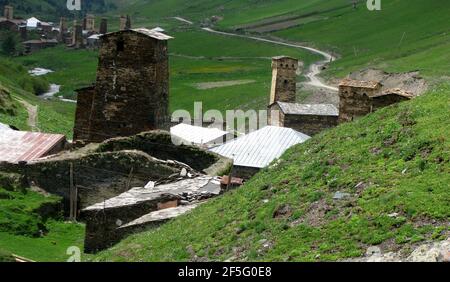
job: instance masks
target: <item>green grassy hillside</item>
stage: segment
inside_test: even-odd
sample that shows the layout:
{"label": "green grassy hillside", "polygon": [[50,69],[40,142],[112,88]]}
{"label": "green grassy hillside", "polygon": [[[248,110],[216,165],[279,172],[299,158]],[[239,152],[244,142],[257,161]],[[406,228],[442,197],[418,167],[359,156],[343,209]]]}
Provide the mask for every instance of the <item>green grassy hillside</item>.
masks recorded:
{"label": "green grassy hillside", "polygon": [[[158,229],[131,236],[111,249],[100,254],[97,259],[111,261],[179,261],[192,260],[196,257],[210,260],[225,260],[230,259],[256,261],[331,261],[363,255],[369,245],[380,245],[384,252],[408,247],[415,243],[427,240],[446,239],[449,234],[450,200],[448,193],[450,178],[450,126],[447,121],[450,117],[450,85],[446,84],[415,100],[386,108],[354,122],[339,126],[289,150],[278,162],[256,176],[240,189],[226,194],[198,208],[188,215],[179,218]],[[340,200],[333,199],[338,191],[349,195]]]}
{"label": "green grassy hillside", "polygon": [[366,8],[365,1],[360,1],[356,10],[352,8],[351,2],[346,0],[317,0],[311,1],[301,0],[233,1],[217,0],[185,1],[181,0],[159,1],[145,1],[139,0],[125,5],[123,1],[118,1],[119,7],[133,15],[138,22],[154,21],[159,18],[181,16],[191,20],[198,24],[213,16],[217,16],[219,21],[210,23],[221,29],[242,29],[253,32],[256,27],[277,25],[269,35],[292,41],[300,42],[334,52],[341,58],[332,64],[326,75],[342,77],[355,70],[368,67],[376,67],[389,71],[402,71],[419,70],[430,79],[449,75],[450,61],[448,50],[450,42],[449,28],[447,23],[450,10],[450,2],[443,0],[422,1],[418,0],[383,0],[381,11],[370,11]]}
{"label": "green grassy hillside", "polygon": [[62,215],[59,211],[59,207],[61,199],[55,196],[45,196],[22,186],[19,180],[13,175],[0,173],[0,261],[8,259],[8,254],[12,253],[30,259],[40,261],[65,261],[69,257],[66,253],[67,248],[71,246],[77,246],[82,249],[84,228],[82,225],[65,222],[62,221]]}
{"label": "green grassy hillside", "polygon": [[296,41],[305,41],[322,48],[332,50],[339,54],[341,58],[333,64],[327,74],[340,77],[345,76],[348,72],[367,67],[377,67],[388,71],[399,72],[415,70],[420,70],[425,76],[430,77],[450,76],[450,55],[447,51],[450,47],[450,28],[448,24],[448,16],[450,12],[450,2],[443,0],[422,1],[418,0],[387,0],[382,2],[382,11],[368,11],[364,6],[355,10],[344,8],[320,14],[323,19],[293,28],[273,33],[277,36]]}
{"label": "green grassy hillside", "polygon": [[[27,122],[28,118],[28,112],[20,100],[25,100],[30,104],[38,107],[37,126],[41,131],[51,133],[62,133],[71,138],[72,132],[75,108],[74,104],[57,101],[47,101],[40,98],[35,95],[36,90],[40,92],[48,87],[49,84],[46,78],[30,76],[27,71],[28,69],[21,64],[12,59],[0,55],[0,88],[9,94],[8,103],[1,105],[0,116],[0,122],[14,126],[22,130],[31,130]],[[13,106],[14,111],[9,111]]]}

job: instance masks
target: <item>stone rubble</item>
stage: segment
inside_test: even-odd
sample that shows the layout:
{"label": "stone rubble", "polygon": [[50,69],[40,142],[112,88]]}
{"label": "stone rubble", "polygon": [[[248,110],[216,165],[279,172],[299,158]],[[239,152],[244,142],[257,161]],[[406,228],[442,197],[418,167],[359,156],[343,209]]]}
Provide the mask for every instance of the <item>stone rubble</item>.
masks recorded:
{"label": "stone rubble", "polygon": [[351,262],[450,262],[450,238],[443,241],[423,244],[414,249],[408,256],[402,254],[402,252],[392,252],[382,253],[381,249],[375,246],[369,247],[364,257],[346,260],[346,261]]}

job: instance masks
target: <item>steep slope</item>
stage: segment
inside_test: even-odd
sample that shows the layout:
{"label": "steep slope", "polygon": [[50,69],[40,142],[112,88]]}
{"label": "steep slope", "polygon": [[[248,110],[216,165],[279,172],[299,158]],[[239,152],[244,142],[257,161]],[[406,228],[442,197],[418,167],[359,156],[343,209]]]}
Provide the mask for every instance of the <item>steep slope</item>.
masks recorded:
{"label": "steep slope", "polygon": [[[9,94],[5,106],[0,105],[4,110],[0,110],[0,122],[14,126],[22,130],[30,130],[30,126],[27,123],[29,113],[24,105],[19,101],[24,101],[29,104],[37,107],[38,112],[37,121],[37,127],[42,131],[52,133],[62,133],[71,138],[73,125],[75,106],[71,103],[65,103],[58,101],[47,101],[37,97],[35,93],[40,93],[48,89],[48,81],[42,77],[33,77],[29,75],[25,67],[11,59],[0,55],[0,89]],[[14,108],[13,112],[10,108]]]}
{"label": "steep slope", "polygon": [[406,253],[416,243],[431,240],[446,239],[449,234],[450,200],[448,192],[450,180],[450,126],[447,121],[450,117],[450,85],[446,84],[415,100],[386,108],[357,121],[339,126],[289,150],[282,158],[268,169],[260,173],[240,189],[229,193],[160,228],[132,236],[116,246],[98,256],[96,260],[131,261],[225,260],[252,261],[266,260],[273,261],[330,261],[360,256],[372,245],[379,245],[383,251],[403,249]]}

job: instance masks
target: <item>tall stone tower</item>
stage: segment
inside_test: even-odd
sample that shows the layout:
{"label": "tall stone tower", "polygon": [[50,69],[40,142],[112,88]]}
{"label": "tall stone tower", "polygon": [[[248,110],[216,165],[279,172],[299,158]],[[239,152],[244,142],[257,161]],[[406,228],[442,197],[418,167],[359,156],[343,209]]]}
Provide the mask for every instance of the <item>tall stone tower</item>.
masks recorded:
{"label": "tall stone tower", "polygon": [[58,40],[61,42],[65,42],[65,37],[67,33],[68,28],[67,23],[67,21],[65,17],[61,17],[60,20],[59,27],[59,31]]}
{"label": "tall stone tower", "polygon": [[12,6],[8,5],[4,6],[4,17],[8,20],[9,20],[13,19],[14,15],[14,8]]}
{"label": "tall stone tower", "polygon": [[131,29],[132,25],[131,22],[131,18],[128,14],[126,18],[125,29]]}
{"label": "tall stone tower", "polygon": [[99,32],[101,34],[106,34],[108,31],[108,25],[107,20],[106,18],[102,18],[101,20]]}
{"label": "tall stone tower", "polygon": [[127,21],[127,17],[122,15],[121,17],[120,15],[120,20],[119,29],[121,30],[125,30],[126,28]]}
{"label": "tall stone tower", "polygon": [[85,30],[91,31],[95,31],[95,16],[91,14],[87,14],[86,19],[86,25]]}
{"label": "tall stone tower", "polygon": [[145,131],[160,129],[166,129],[169,121],[169,89],[168,40],[172,38],[164,34],[146,29],[131,29],[111,33],[101,36],[101,47],[99,51],[99,62],[96,83],[94,87],[79,90],[74,135],[74,141],[95,142],[100,142],[110,138],[122,136],[130,136]]}
{"label": "tall stone tower", "polygon": [[84,47],[83,30],[83,28],[81,24],[79,24],[76,20],[73,22],[72,41],[72,45],[76,48],[80,48]]}
{"label": "tall stone tower", "polygon": [[270,106],[276,102],[280,102],[295,103],[296,99],[296,81],[298,65],[298,61],[297,59],[285,56],[281,56],[272,58],[272,84],[270,96]]}

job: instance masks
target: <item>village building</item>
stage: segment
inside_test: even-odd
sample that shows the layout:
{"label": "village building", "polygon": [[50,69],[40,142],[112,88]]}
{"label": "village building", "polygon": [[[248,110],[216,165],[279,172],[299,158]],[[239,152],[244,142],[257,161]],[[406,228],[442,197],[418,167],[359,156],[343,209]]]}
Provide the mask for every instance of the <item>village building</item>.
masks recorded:
{"label": "village building", "polygon": [[202,147],[210,147],[220,145],[226,142],[229,137],[231,140],[234,136],[227,132],[216,128],[208,128],[186,124],[185,123],[181,123],[177,125],[170,128],[170,132],[173,137],[178,138],[177,142],[181,145],[194,145]]}
{"label": "village building", "polygon": [[345,122],[352,121],[356,118],[364,116],[379,109],[393,104],[413,98],[413,94],[399,89],[391,89],[383,90],[381,83],[374,81],[359,81],[346,78],[340,83],[339,87],[340,107],[339,122]]}
{"label": "village building", "polygon": [[85,24],[83,28],[83,29],[88,31],[93,32],[95,31],[95,16],[91,14],[87,14],[85,20]]}
{"label": "village building", "polygon": [[168,55],[168,40],[173,37],[146,29],[140,28],[109,33],[101,36],[101,47],[99,51],[99,62],[95,86],[78,90],[78,100],[74,132],[74,140],[85,142],[99,142],[113,137],[130,136],[145,131],[160,129],[169,129],[169,78]]}
{"label": "village building", "polygon": [[61,17],[60,20],[58,31],[58,36],[57,38],[59,42],[63,43],[67,43],[67,39],[69,36],[68,29],[67,20],[65,17]]}
{"label": "village building", "polygon": [[291,128],[308,135],[311,136],[315,135],[327,129],[332,128],[338,125],[339,110],[333,104],[305,104],[291,103],[277,102],[269,107],[270,114],[269,115],[269,125]]}
{"label": "village building", "polygon": [[100,46],[100,38],[101,34],[93,34],[87,38],[87,47],[91,49],[98,49]]}
{"label": "village building", "polygon": [[102,18],[101,20],[99,32],[101,34],[106,34],[108,31],[108,22],[106,18]]}
{"label": "village building", "polygon": [[274,126],[268,126],[261,129],[242,136],[217,147],[210,149],[210,151],[230,159],[234,161],[232,176],[239,177],[245,179],[249,179],[261,169],[266,167],[271,163],[282,155],[286,150],[295,145],[307,141],[310,137],[293,129]]}
{"label": "village building", "polygon": [[120,18],[120,22],[119,27],[120,30],[124,30],[131,29],[131,17],[129,15],[125,16],[122,15]]}
{"label": "village building", "polygon": [[291,128],[311,136],[317,134],[326,129],[337,126],[338,122],[338,110],[334,105],[328,104],[300,104],[296,103],[296,81],[298,65],[298,60],[284,56],[281,56],[272,58],[272,85],[270,95],[270,102],[268,108],[268,125]]}
{"label": "village building", "polygon": [[65,135],[55,134],[50,134],[35,132],[18,131],[10,129],[5,126],[0,124],[0,162],[16,163],[33,161],[59,152],[65,148],[66,140]]}
{"label": "village building", "polygon": [[76,48],[76,49],[83,48],[85,45],[83,34],[83,28],[81,24],[77,21],[76,20],[73,22],[72,33],[72,42],[71,47]]}
{"label": "village building", "polygon": [[15,32],[19,32],[21,26],[22,26],[26,25],[26,21],[22,19],[15,19],[14,16],[14,9],[12,6],[6,5],[5,7],[4,5],[4,10],[3,17],[0,17],[0,30],[7,30]]}
{"label": "village building", "polygon": [[26,54],[30,54],[36,51],[51,47],[55,47],[58,43],[59,42],[55,39],[47,39],[43,38],[39,39],[29,40],[22,43],[24,46],[24,53]]}

